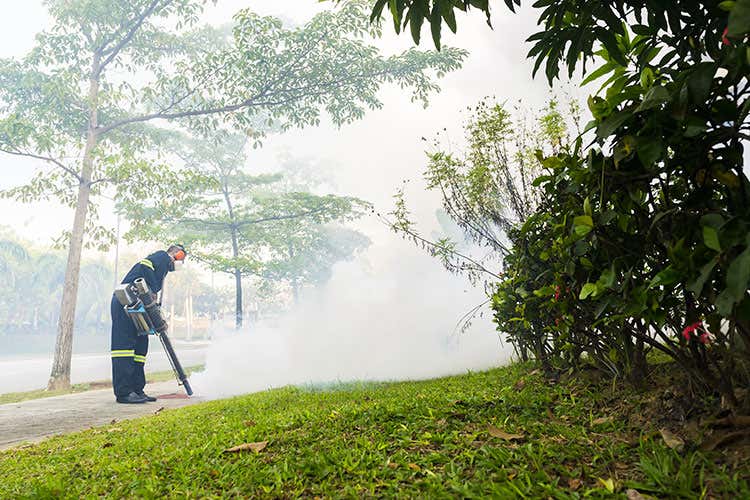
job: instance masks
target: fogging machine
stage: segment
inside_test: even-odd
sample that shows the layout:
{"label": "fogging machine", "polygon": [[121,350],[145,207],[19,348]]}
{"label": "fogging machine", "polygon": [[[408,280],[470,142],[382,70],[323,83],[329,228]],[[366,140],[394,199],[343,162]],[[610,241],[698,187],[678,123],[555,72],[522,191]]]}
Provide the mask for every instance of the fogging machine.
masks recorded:
{"label": "fogging machine", "polygon": [[125,311],[137,328],[139,335],[155,335],[160,339],[176,377],[190,397],[193,393],[187,377],[179,361],[169,338],[166,333],[167,324],[162,315],[160,306],[156,300],[156,296],[151,291],[143,278],[137,278],[133,283],[119,285],[114,292],[115,296],[124,308]]}

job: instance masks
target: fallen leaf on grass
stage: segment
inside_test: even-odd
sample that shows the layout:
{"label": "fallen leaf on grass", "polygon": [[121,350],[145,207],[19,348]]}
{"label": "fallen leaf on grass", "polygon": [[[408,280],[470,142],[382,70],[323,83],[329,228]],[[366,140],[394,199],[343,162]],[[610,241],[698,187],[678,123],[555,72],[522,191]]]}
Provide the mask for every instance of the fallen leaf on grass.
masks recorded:
{"label": "fallen leaf on grass", "polygon": [[582,486],[582,482],[580,479],[576,478],[572,478],[568,480],[568,486],[572,491],[576,491],[577,490]]}
{"label": "fallen leaf on grass", "polygon": [[682,451],[684,447],[684,440],[680,437],[665,428],[659,429],[659,431],[665,443],[668,447],[677,451]]}
{"label": "fallen leaf on grass", "polygon": [[514,385],[514,389],[518,390],[522,390],[525,386],[525,382],[523,379],[519,379]]}
{"label": "fallen leaf on grass", "polygon": [[507,433],[496,427],[492,425],[488,425],[488,431],[491,436],[494,437],[509,441],[516,440],[520,440],[524,438],[524,435],[520,434],[515,434]]}
{"label": "fallen leaf on grass", "polygon": [[535,369],[528,373],[529,377],[530,376],[536,375],[542,372],[541,371],[540,369]]}
{"label": "fallen leaf on grass", "polygon": [[421,469],[421,467],[414,463],[409,463],[408,466],[408,468],[414,471],[420,471]]}
{"label": "fallen leaf on grass", "polygon": [[398,468],[399,466],[399,464],[393,462],[389,462],[387,465],[389,468],[394,469]]}
{"label": "fallen leaf on grass", "polygon": [[244,425],[247,427],[252,427],[257,425],[258,424],[254,421],[252,420],[248,420],[244,422]]}
{"label": "fallen leaf on grass", "polygon": [[253,451],[257,453],[263,450],[267,445],[269,441],[261,441],[263,442],[246,443],[230,448],[226,449],[223,453],[237,453],[245,451]]}
{"label": "fallen leaf on grass", "polygon": [[606,416],[608,417],[601,417],[597,418],[592,421],[592,425],[600,425],[612,422],[614,417],[610,416]]}
{"label": "fallen leaf on grass", "polygon": [[612,478],[602,479],[603,478],[598,478],[599,483],[606,488],[609,493],[614,493],[615,487],[614,482]]}
{"label": "fallen leaf on grass", "polygon": [[107,432],[112,433],[117,432],[121,432],[122,430],[122,429],[118,427],[115,427],[107,429]]}
{"label": "fallen leaf on grass", "polygon": [[627,489],[626,493],[628,500],[646,500],[652,497],[645,496],[641,494],[641,493],[634,489]]}

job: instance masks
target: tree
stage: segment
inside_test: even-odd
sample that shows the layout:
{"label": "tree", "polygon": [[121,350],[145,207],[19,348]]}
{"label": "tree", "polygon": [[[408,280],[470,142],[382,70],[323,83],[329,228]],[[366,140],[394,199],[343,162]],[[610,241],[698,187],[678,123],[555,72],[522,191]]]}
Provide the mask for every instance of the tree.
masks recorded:
{"label": "tree", "polygon": [[[261,279],[284,283],[290,286],[295,303],[298,302],[301,288],[307,285],[320,285],[330,279],[333,265],[338,262],[350,259],[370,245],[371,241],[367,236],[338,222],[331,222],[324,224],[315,224],[304,218],[292,218],[264,226],[263,240],[270,243],[273,252],[265,262],[259,275]],[[293,192],[319,192],[335,187],[331,177],[325,173],[326,167],[308,159],[294,158],[288,155],[281,155],[279,162],[281,179],[270,186],[278,194]]]}
{"label": "tree", "polygon": [[507,231],[521,223],[534,213],[541,200],[541,192],[533,183],[541,173],[540,153],[552,154],[560,150],[560,145],[567,142],[570,127],[578,121],[578,107],[574,101],[567,102],[568,111],[561,111],[559,101],[553,98],[540,115],[529,117],[527,112],[517,106],[510,111],[504,106],[486,98],[468,109],[470,116],[465,125],[465,146],[461,147],[447,143],[440,135],[431,144],[425,176],[427,188],[440,194],[445,216],[458,228],[461,238],[437,233],[429,237],[421,235],[417,222],[412,220],[403,189],[398,190],[395,196],[395,209],[384,219],[393,229],[439,258],[448,270],[466,275],[471,281],[496,280],[504,258],[509,252]]}
{"label": "tree", "polygon": [[[248,276],[264,276],[269,273],[268,262],[278,256],[298,251],[299,244],[316,244],[312,237],[302,242],[303,227],[320,225],[331,221],[351,219],[360,215],[364,202],[355,198],[332,196],[318,196],[304,192],[279,192],[272,187],[282,179],[278,174],[251,175],[245,170],[247,138],[241,135],[218,134],[209,141],[192,140],[178,145],[185,169],[198,173],[194,178],[170,181],[169,192],[190,193],[178,200],[168,196],[157,196],[149,200],[133,199],[123,204],[133,224],[127,238],[162,239],[166,236],[181,241],[188,246],[191,254],[215,271],[233,275],[235,282],[235,323],[238,330],[243,324],[243,304],[242,279]],[[284,276],[288,276],[291,264],[284,268],[279,264],[273,269]],[[294,234],[286,228],[296,228]]]}
{"label": "tree", "polygon": [[252,134],[259,122],[274,123],[280,128],[317,124],[323,110],[339,125],[361,117],[365,109],[381,106],[376,94],[381,84],[393,82],[411,90],[414,99],[426,102],[428,95],[437,89],[431,78],[432,70],[439,76],[458,67],[465,54],[457,49],[438,54],[410,51],[386,58],[362,40],[369,31],[361,2],[346,3],[340,11],[321,13],[303,27],[287,28],[278,19],[258,16],[247,10],[237,13],[231,37],[196,25],[205,0],[87,0],[79,2],[48,0],[47,5],[55,24],[52,29],[37,36],[38,44],[24,60],[0,60],[0,152],[45,161],[51,168],[39,174],[30,185],[6,193],[24,202],[43,197],[56,198],[74,209],[55,355],[48,388],[68,387],[79,272],[85,235],[104,241],[110,234],[95,226],[96,211],[91,202],[105,187],[116,185],[119,192],[136,191],[148,180],[153,157],[145,154],[159,143],[158,132],[148,122],[178,120],[207,131],[224,120]]}
{"label": "tree", "polygon": [[360,232],[335,223],[324,224],[312,223],[303,218],[286,220],[267,228],[267,233],[263,238],[273,250],[270,259],[264,263],[259,275],[265,279],[285,282],[290,285],[295,303],[299,300],[300,288],[306,285],[318,285],[326,282],[331,277],[333,265],[341,261],[348,260],[369,246],[371,242],[369,238]]}

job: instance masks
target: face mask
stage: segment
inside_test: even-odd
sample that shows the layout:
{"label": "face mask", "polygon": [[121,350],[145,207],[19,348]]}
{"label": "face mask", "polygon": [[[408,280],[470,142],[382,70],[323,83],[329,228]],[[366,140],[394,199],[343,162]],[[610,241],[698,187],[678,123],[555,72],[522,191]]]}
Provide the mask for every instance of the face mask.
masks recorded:
{"label": "face mask", "polygon": [[172,263],[172,271],[177,271],[181,270],[184,264],[184,261],[182,260],[177,260]]}

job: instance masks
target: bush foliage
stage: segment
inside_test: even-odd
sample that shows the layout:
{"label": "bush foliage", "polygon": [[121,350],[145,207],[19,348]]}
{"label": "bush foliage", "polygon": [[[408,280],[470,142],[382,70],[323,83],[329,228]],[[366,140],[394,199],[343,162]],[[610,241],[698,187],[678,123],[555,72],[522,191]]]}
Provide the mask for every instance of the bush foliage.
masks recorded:
{"label": "bush foliage", "polygon": [[[532,5],[540,11],[540,31],[529,38],[535,73],[542,68],[551,84],[565,67],[570,76],[579,68],[586,84],[604,79],[600,89],[587,101],[592,119],[578,139],[553,151],[539,149],[536,156],[544,172],[532,184],[540,190],[539,203],[523,221],[504,227],[502,276],[491,297],[498,329],[506,333],[523,357],[535,356],[548,368],[573,368],[590,361],[618,376],[643,381],[648,351],[658,350],[678,362],[700,392],[718,391],[730,407],[738,404],[735,387],[750,384],[750,183],[744,168],[744,146],[750,138],[750,44],[750,0],[711,1],[611,0],[596,3],[579,0],[539,0]],[[420,12],[439,40],[439,24],[447,23],[455,32],[454,10],[475,7],[489,15],[489,3],[403,0],[390,10],[395,22],[417,26]],[[500,192],[504,205],[513,207],[516,199]],[[376,2],[372,18],[381,18],[383,2]],[[483,206],[495,207],[497,200]]]}

